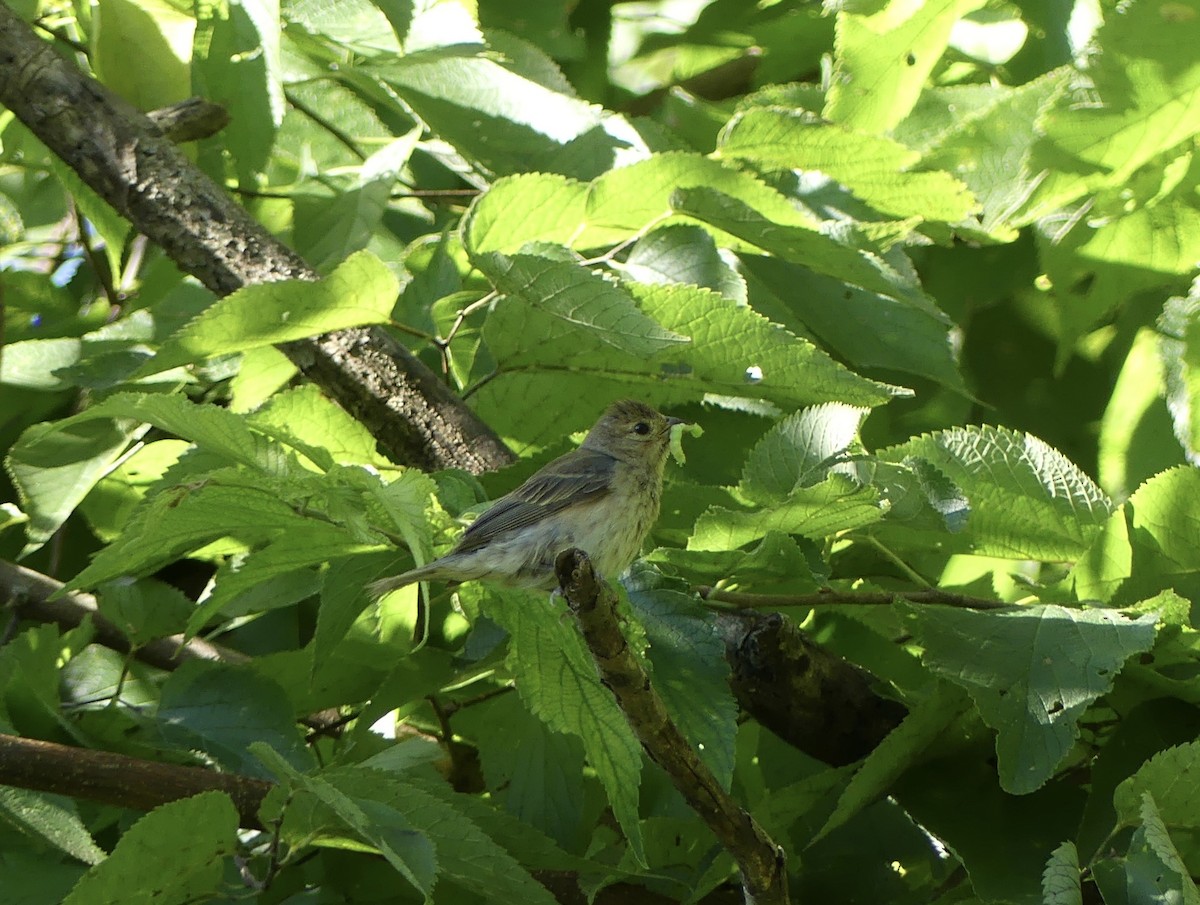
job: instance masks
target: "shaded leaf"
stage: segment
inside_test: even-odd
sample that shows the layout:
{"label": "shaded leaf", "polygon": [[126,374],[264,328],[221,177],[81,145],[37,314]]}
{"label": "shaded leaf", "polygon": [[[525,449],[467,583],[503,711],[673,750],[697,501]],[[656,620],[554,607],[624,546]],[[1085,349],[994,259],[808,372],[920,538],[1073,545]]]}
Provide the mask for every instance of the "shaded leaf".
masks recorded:
{"label": "shaded leaf", "polygon": [[[222,888],[225,860],[236,853],[238,815],[228,795],[216,792],[207,792],[162,805],[140,819],[122,835],[109,857],[89,870],[79,881],[64,900],[64,905],[98,905],[102,903],[137,905],[162,905],[216,896]],[[163,870],[163,864],[170,864],[170,870]]]}
{"label": "shaded leaf", "polygon": [[615,815],[628,840],[632,854],[643,863],[645,858],[637,808],[641,768],[641,747],[608,689],[601,684],[596,668],[577,631],[556,610],[523,594],[489,589],[484,598],[484,611],[510,634],[507,664],[514,675],[522,698],[551,729],[576,735],[582,740],[585,753],[605,789]]}
{"label": "shaded leaf", "polygon": [[1001,786],[1013,794],[1028,794],[1048,782],[1079,734],[1078,721],[1086,707],[1111,688],[1116,674],[1131,655],[1148,650],[1154,642],[1156,616],[1148,615],[1132,620],[1116,610],[1073,610],[1051,605],[1034,605],[1003,611],[977,611],[896,604],[924,649],[923,660],[933,671],[969,691],[985,723],[998,732],[996,747]]}

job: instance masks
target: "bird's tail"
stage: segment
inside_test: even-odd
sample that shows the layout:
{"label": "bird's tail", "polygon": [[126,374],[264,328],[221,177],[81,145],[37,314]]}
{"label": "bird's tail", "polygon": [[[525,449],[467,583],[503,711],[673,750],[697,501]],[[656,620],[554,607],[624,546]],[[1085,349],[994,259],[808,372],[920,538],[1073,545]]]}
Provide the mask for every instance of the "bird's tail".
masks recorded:
{"label": "bird's tail", "polygon": [[435,561],[397,575],[378,580],[366,586],[367,594],[373,598],[380,598],[391,592],[422,580],[435,580],[443,577],[441,562]]}

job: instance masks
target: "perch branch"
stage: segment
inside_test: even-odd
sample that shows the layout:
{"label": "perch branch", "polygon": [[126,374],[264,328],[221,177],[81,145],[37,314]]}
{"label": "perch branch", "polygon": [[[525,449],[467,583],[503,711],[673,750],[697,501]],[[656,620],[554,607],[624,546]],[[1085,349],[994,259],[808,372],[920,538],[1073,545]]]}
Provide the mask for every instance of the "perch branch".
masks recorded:
{"label": "perch branch", "polygon": [[[0,102],[14,113],[28,128],[134,227],[160,246],[177,265],[221,297],[250,284],[289,279],[316,280],[319,275],[252,218],[224,189],[203,174],[148,118],[84,73],[40,39],[9,5],[0,2]],[[511,451],[432,371],[387,332],[377,327],[351,329],[281,344],[281,350],[313,381],[369,429],[380,445],[396,461],[427,469],[458,467],[477,474],[514,461]]]}
{"label": "perch branch", "polygon": [[787,881],[782,851],[748,813],[727,793],[668,716],[662,701],[650,685],[648,677],[621,634],[615,609],[616,597],[611,588],[597,579],[587,555],[576,548],[559,553],[555,566],[562,592],[576,617],[605,685],[609,687],[647,754],[663,769],[675,786],[737,862],[741,872],[747,902],[757,905],[784,905],[788,902]]}

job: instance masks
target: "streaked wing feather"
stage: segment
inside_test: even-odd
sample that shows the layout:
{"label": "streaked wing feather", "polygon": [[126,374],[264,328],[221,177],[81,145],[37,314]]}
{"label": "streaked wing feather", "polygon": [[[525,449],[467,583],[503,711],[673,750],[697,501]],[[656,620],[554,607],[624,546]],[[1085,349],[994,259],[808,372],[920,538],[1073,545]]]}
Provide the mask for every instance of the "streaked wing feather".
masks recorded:
{"label": "streaked wing feather", "polygon": [[469,552],[485,545],[499,535],[525,527],[563,509],[570,504],[597,500],[609,492],[616,461],[606,454],[582,448],[569,453],[550,463],[509,494],[499,499],[470,526],[456,547],[454,552]]}

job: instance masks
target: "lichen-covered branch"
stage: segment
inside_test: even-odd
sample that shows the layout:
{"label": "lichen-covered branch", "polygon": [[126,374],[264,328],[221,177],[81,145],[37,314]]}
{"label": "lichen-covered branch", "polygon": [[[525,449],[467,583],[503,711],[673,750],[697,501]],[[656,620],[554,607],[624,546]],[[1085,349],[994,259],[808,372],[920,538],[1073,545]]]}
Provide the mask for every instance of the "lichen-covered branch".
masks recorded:
{"label": "lichen-covered branch", "polygon": [[747,901],[759,905],[783,905],[788,902],[787,880],[782,851],[746,810],[724,789],[668,715],[662,701],[621,632],[617,618],[614,591],[596,577],[586,553],[575,548],[561,553],[556,562],[556,571],[563,594],[579,622],[583,637],[593,656],[604,684],[609,688],[650,758],[666,772],[670,780],[736,861],[741,872]]}
{"label": "lichen-covered branch", "polygon": [[[165,251],[178,266],[220,296],[250,284],[287,279],[315,280],[319,276],[292,251],[263,228],[222,188],[200,171],[148,118],[81,71],[38,36],[7,4],[0,3],[0,101],[121,215]],[[285,344],[282,349],[308,377],[368,427],[379,444],[396,461],[428,469],[458,467],[477,474],[511,462],[514,458],[497,435],[415,356],[381,328],[357,328]]]}

